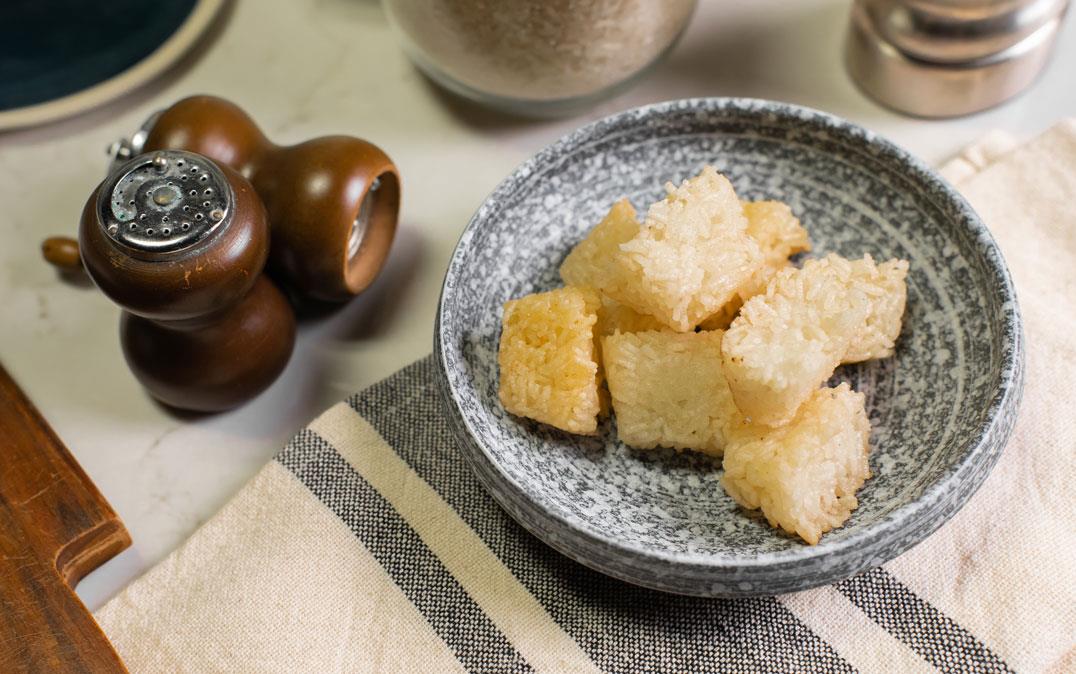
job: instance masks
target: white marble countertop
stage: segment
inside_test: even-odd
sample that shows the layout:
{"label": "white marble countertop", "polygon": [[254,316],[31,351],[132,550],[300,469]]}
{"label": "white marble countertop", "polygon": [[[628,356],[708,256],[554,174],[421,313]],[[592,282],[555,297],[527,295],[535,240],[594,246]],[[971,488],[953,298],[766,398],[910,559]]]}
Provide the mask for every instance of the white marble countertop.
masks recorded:
{"label": "white marble countertop", "polygon": [[[329,405],[431,351],[434,312],[444,269],[458,235],[485,195],[520,162],[567,131],[596,118],[637,105],[671,98],[723,95],[779,99],[826,110],[880,132],[929,161],[939,161],[988,130],[1001,127],[1022,136],[1036,135],[1062,116],[1076,115],[1076,21],[1068,17],[1050,67],[1027,94],[992,111],[953,121],[926,121],[897,116],[863,97],[848,80],[839,57],[849,3],[839,0],[759,0],[743,3],[703,0],[686,36],[671,55],[632,90],[572,119],[536,122],[508,119],[447,98],[417,72],[401,53],[376,0],[246,0],[226,8],[197,58],[189,57],[162,79],[105,107],[68,121],[0,135],[0,360],[32,398],[128,526],[135,544],[83,581],[78,592],[93,609],[173,549],[235,493],[299,427]],[[400,229],[389,264],[371,291],[336,313],[302,322],[295,354],[283,375],[267,392],[238,411],[192,420],[178,419],[151,402],[125,367],[118,339],[118,309],[94,289],[64,284],[40,258],[39,243],[50,234],[73,234],[85,197],[104,173],[106,144],[134,130],[149,113],[193,92],[229,96],[249,111],[275,141],[289,143],[325,133],[349,133],[375,141],[397,161],[404,183]]]}

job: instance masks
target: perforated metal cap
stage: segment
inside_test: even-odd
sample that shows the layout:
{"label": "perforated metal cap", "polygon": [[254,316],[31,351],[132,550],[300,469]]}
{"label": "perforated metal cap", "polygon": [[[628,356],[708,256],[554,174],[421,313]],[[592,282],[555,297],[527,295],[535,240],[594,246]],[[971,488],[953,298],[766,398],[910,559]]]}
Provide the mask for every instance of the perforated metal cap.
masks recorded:
{"label": "perforated metal cap", "polygon": [[226,177],[214,163],[199,155],[185,151],[167,150],[142,155],[120,166],[106,181],[99,193],[97,206],[100,224],[109,238],[121,245],[134,251],[163,253],[181,251],[205,239],[228,223],[234,206],[234,196]]}

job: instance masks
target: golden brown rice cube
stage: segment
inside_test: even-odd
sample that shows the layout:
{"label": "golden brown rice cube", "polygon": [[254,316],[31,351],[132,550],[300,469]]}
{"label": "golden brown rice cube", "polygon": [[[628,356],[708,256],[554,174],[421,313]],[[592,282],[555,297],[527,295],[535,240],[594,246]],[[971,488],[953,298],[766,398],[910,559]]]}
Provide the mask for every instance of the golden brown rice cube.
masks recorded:
{"label": "golden brown rice cube", "polygon": [[601,338],[618,332],[629,333],[666,330],[666,326],[654,317],[640,313],[603,295],[598,312],[596,335]]}
{"label": "golden brown rice cube", "polygon": [[498,361],[500,370],[499,397],[505,409],[513,414],[533,419],[573,433],[590,434],[596,431],[599,408],[599,372],[593,332],[601,299],[593,290],[583,288],[566,287],[548,292],[529,295],[505,303]]}
{"label": "golden brown rice cube", "polygon": [[790,267],[789,257],[795,254],[810,251],[812,246],[807,231],[793,214],[789,205],[776,201],[744,202],[743,208],[748,221],[747,233],[758,242],[764,258],[764,263],[738,291],[741,304],[755,295],[765,292],[769,282],[783,269]]}
{"label": "golden brown rice cube", "polygon": [[730,496],[747,509],[761,509],[771,526],[799,536],[809,544],[816,545],[822,534],[844,523],[858,504],[856,492],[870,476],[868,460],[870,425],[864,409],[864,396],[851,390],[846,383],[837,387],[816,389],[788,424],[777,428],[754,425],[732,426],[724,455],[722,484]]}
{"label": "golden brown rice cube", "polygon": [[639,231],[640,227],[635,209],[627,199],[621,199],[612,206],[607,214],[569,254],[560,267],[560,274],[565,284],[600,289],[610,286],[614,281],[614,260],[621,244],[631,240]]}
{"label": "golden brown rice cube", "polygon": [[721,370],[720,345],[723,333],[719,331],[692,333],[652,332],[619,333],[603,338],[603,361],[617,423],[618,437],[629,446],[646,450],[657,446],[696,450],[720,456],[725,444],[725,428],[736,411],[729,389]]}
{"label": "golden brown rice cube", "polygon": [[866,255],[863,259],[852,262],[854,274],[871,301],[871,310],[864,325],[852,340],[842,360],[846,364],[887,357],[893,354],[896,340],[900,333],[907,295],[906,278],[909,264],[906,260],[893,259],[876,265],[870,256]]}
{"label": "golden brown rice cube", "polygon": [[581,287],[588,287],[601,294],[601,302],[598,308],[595,338],[600,354],[600,338],[618,332],[633,332],[662,329],[664,325],[655,318],[638,312],[602,294],[600,288],[611,284],[613,261],[620,244],[629,240],[637,234],[640,228],[635,209],[627,199],[621,199],[614,204],[606,215],[569,254],[561,265],[560,274],[566,284]]}
{"label": "golden brown rice cube", "polygon": [[599,379],[601,383],[599,388],[600,406],[599,418],[605,418],[609,413],[611,404],[604,376],[601,353],[601,342],[603,337],[617,333],[630,333],[654,330],[666,330],[665,326],[651,316],[640,314],[632,309],[602,295],[600,305],[598,309],[595,333],[596,356],[599,364]]}
{"label": "golden brown rice cube", "polygon": [[631,240],[618,244],[613,271],[599,288],[603,293],[641,313],[653,316],[679,333],[691,331],[703,320],[721,309],[735,294],[737,290],[764,262],[757,242],[746,233],[747,221],[730,182],[708,165],[700,174],[677,187],[670,183],[666,185],[667,197],[649,207],[642,229]]}
{"label": "golden brown rice cube", "polygon": [[736,295],[717,312],[703,321],[699,327],[705,330],[727,329],[746,300],[765,291],[768,284],[781,269],[792,266],[788,259],[791,255],[812,250],[808,233],[786,204],[776,201],[742,202],[747,224],[747,233],[758,243],[764,259],[763,263],[737,291]]}
{"label": "golden brown rice cube", "polygon": [[778,201],[743,202],[743,210],[748,222],[747,231],[759,244],[767,262],[782,263],[792,255],[812,250],[809,234],[792,212],[790,206]]}
{"label": "golden brown rice cube", "polygon": [[751,423],[775,426],[788,422],[802,403],[831,375],[846,353],[853,337],[863,328],[871,307],[870,299],[848,260],[832,254],[822,259],[808,260],[801,269],[784,269],[771,281],[765,294],[756,296],[747,301],[725,335],[722,348],[724,370],[738,408]]}

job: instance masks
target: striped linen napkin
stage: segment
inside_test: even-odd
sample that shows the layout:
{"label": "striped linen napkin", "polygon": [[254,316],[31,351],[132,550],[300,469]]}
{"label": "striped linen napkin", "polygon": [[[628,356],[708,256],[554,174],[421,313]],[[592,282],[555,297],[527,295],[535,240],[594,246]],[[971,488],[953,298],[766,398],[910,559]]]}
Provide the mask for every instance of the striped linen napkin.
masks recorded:
{"label": "striped linen napkin", "polygon": [[102,608],[96,616],[133,672],[616,671],[1076,671],[1076,496],[1076,418],[1071,401],[1076,389],[1076,252],[1076,120],[1068,120],[1024,146],[996,133],[968,150],[945,169],[992,228],[1010,264],[1020,297],[1028,340],[1028,374],[1024,401],[1013,439],[989,479],[961,512],[926,541],[884,566],[828,587],[778,597],[710,601],[664,594],[625,584],[578,565],[539,542],[501,511],[460,458],[441,408],[430,356],[330,409],[300,432],[237,496],[175,552]]}

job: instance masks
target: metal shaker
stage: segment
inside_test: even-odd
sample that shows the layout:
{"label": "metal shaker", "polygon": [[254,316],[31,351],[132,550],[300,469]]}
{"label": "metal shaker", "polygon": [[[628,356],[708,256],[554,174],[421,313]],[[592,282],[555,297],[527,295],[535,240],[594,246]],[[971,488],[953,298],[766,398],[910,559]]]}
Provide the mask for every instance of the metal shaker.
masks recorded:
{"label": "metal shaker", "polygon": [[1068,6],[1068,0],[854,0],[845,54],[846,65],[852,78],[864,92],[890,108],[921,117],[949,117],[974,113],[999,104],[1025,90],[1036,78],[1049,59],[1057,33]]}

